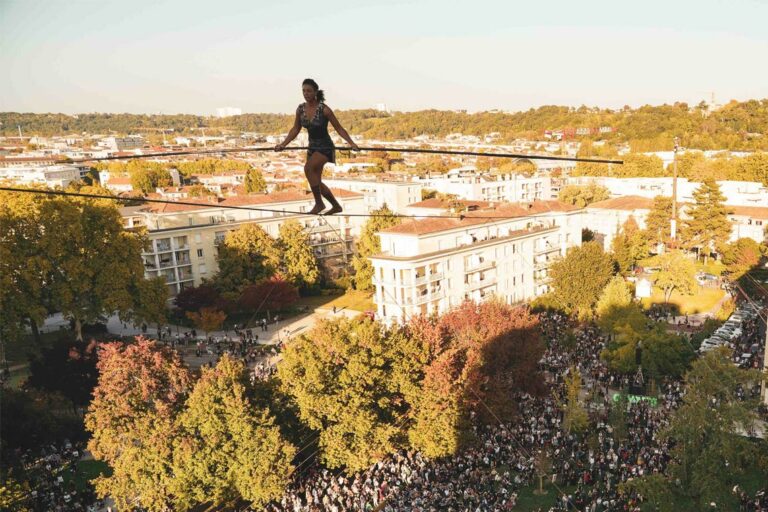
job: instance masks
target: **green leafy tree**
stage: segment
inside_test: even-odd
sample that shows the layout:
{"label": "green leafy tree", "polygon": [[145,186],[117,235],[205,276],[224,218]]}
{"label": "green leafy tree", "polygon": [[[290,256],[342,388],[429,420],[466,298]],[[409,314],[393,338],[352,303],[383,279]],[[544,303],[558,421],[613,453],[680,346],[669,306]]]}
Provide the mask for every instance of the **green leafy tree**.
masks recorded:
{"label": "green leafy tree", "polygon": [[158,277],[148,279],[141,279],[137,284],[137,295],[130,315],[135,323],[139,323],[144,322],[148,324],[155,324],[159,329],[167,320],[169,292],[164,278]]}
{"label": "green leafy tree", "polygon": [[674,412],[669,426],[662,436],[674,439],[668,479],[664,481],[660,492],[667,492],[671,489],[678,490],[696,501],[701,510],[706,508],[711,501],[720,502],[720,497],[729,495],[732,486],[756,461],[757,451],[753,443],[741,433],[754,427],[757,420],[757,400],[748,397],[744,399],[738,397],[737,390],[749,388],[763,378],[758,372],[741,370],[732,364],[727,350],[721,349],[709,352],[693,363],[691,370],[685,375],[686,389],[682,406]]}
{"label": "green leafy tree", "polygon": [[87,446],[96,459],[107,461],[113,471],[112,476],[101,476],[95,480],[97,495],[112,497],[120,509],[128,510],[137,506],[153,511],[169,510],[171,498],[173,440],[177,433],[176,420],[191,384],[191,376],[177,352],[161,347],[154,342],[139,338],[135,344],[110,343],[103,345],[99,353],[99,379],[84,423],[92,436]]}
{"label": "green leafy tree", "polygon": [[296,451],[281,435],[269,410],[251,400],[247,371],[243,363],[225,355],[214,368],[203,368],[201,377],[194,386],[178,419],[179,432],[174,444],[173,470],[174,476],[172,485],[176,510],[188,510],[203,504],[221,507],[230,506],[242,498],[256,508],[281,496],[288,482],[291,471],[291,461]]}
{"label": "green leafy tree", "polygon": [[[655,196],[652,207],[646,218],[646,229],[645,231],[648,242],[653,245],[662,244],[668,244],[671,238],[671,231],[670,220],[672,217],[672,201],[671,197],[661,196]],[[678,223],[678,231],[680,227]]]}
{"label": "green leafy tree", "polygon": [[710,253],[719,252],[729,239],[731,231],[731,223],[728,217],[729,209],[724,205],[725,197],[722,193],[718,184],[713,179],[702,182],[702,186],[693,193],[695,204],[688,209],[683,231],[683,239],[688,247],[697,248],[700,254],[703,253],[706,261]]}
{"label": "green leafy tree", "polygon": [[279,241],[282,257],[282,266],[284,275],[288,281],[303,290],[309,289],[319,284],[320,272],[317,260],[311,247],[309,236],[301,225],[296,220],[288,220],[279,227]]}
{"label": "green leafy tree", "polygon": [[683,295],[692,295],[696,289],[695,272],[695,266],[692,260],[688,258],[680,251],[671,251],[655,256],[651,261],[651,265],[660,269],[652,277],[654,285],[658,287],[663,291],[665,303],[669,303],[673,290]]}
{"label": "green leafy tree", "polygon": [[610,196],[608,189],[603,186],[591,183],[588,185],[567,185],[559,192],[558,199],[562,202],[582,208],[596,202],[608,199]]}
{"label": "green leafy tree", "polygon": [[245,189],[247,193],[264,193],[267,189],[267,185],[265,180],[260,170],[255,168],[248,171],[245,177],[244,184]]}
{"label": "green leafy tree", "polygon": [[319,431],[319,443],[322,461],[329,467],[344,467],[350,472],[368,467],[385,455],[403,447],[408,410],[404,395],[410,393],[420,377],[419,367],[413,362],[426,360],[426,349],[409,341],[401,332],[384,330],[380,324],[366,319],[358,320],[339,319],[332,321],[322,321],[309,333],[296,339],[285,348],[283,360],[278,364],[278,375],[285,392],[292,397],[298,408],[300,420],[313,430]]}
{"label": "green leafy tree", "polygon": [[41,204],[41,228],[46,234],[39,239],[37,251],[47,256],[52,270],[45,275],[45,286],[54,307],[73,320],[77,339],[82,341],[82,325],[116,311],[125,317],[129,317],[134,305],[138,283],[142,282],[144,272],[141,255],[145,239],[138,234],[124,230],[121,217],[114,202],[107,200],[85,200],[65,198],[57,198]]}
{"label": "green leafy tree", "polygon": [[613,276],[601,293],[596,306],[596,313],[598,317],[602,317],[610,312],[612,309],[626,307],[632,302],[632,295],[628,285],[622,276]]}
{"label": "green leafy tree", "polygon": [[609,254],[604,253],[600,244],[596,242],[588,242],[579,247],[572,247],[564,258],[553,263],[550,268],[551,281],[554,299],[559,303],[565,311],[584,317],[591,316],[592,310],[604,288],[610,280],[613,274],[613,263]]}
{"label": "green leafy tree", "polygon": [[640,230],[634,217],[630,216],[612,242],[612,248],[613,256],[617,263],[620,271],[623,275],[627,275],[631,272],[638,260],[648,256],[649,250],[647,239],[644,233]]}
{"label": "green leafy tree", "polygon": [[25,334],[25,325],[30,325],[38,343],[40,338],[37,326],[43,322],[46,316],[53,308],[50,298],[49,290],[46,286],[46,277],[53,269],[52,263],[45,253],[40,250],[40,243],[46,232],[41,227],[41,204],[50,200],[50,196],[0,191],[0,312],[0,341],[4,342],[17,339]]}
{"label": "green leafy tree", "polygon": [[365,291],[369,291],[373,289],[372,279],[373,275],[373,267],[369,259],[370,256],[377,254],[381,252],[381,244],[378,232],[390,227],[400,224],[401,219],[395,216],[391,210],[385,206],[372,212],[372,217],[368,220],[364,226],[357,244],[357,253],[353,259],[352,264],[355,271],[354,281],[356,289]]}
{"label": "green leafy tree", "polygon": [[736,241],[726,245],[723,249],[723,262],[726,266],[731,280],[736,280],[758,265],[761,259],[761,252],[759,244],[750,238],[741,238]]}
{"label": "green leafy tree", "polygon": [[218,288],[224,292],[240,293],[244,287],[270,277],[276,272],[280,263],[280,251],[276,242],[259,226],[255,224],[245,224],[236,230],[229,232],[222,243],[218,246],[219,256],[219,271],[215,278],[215,282]]}

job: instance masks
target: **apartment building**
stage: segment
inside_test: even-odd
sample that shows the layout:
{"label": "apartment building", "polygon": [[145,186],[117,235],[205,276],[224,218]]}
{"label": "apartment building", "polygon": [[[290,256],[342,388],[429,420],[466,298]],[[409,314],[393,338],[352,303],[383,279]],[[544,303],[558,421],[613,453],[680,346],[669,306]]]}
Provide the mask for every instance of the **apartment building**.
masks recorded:
{"label": "apartment building", "polygon": [[547,176],[526,177],[515,174],[494,175],[488,174],[482,174],[464,169],[455,169],[443,175],[437,176],[430,176],[417,180],[426,187],[441,193],[454,195],[462,199],[477,201],[510,202],[522,202],[553,199],[552,193],[551,178]]}
{"label": "apartment building", "polygon": [[[609,251],[613,240],[629,217],[633,217],[641,229],[645,229],[647,216],[653,206],[653,200],[647,197],[635,196],[626,196],[609,199],[591,204],[586,208],[585,219],[585,225],[596,234],[595,239],[603,244],[605,250]],[[732,222],[730,241],[735,241],[741,238],[750,238],[762,244],[766,239],[765,230],[768,225],[768,207],[746,206],[729,206],[728,218]],[[692,203],[678,203],[681,219],[685,220],[686,210]]]}
{"label": "apartment building", "polygon": [[[186,199],[200,204],[154,204],[143,206],[124,207],[121,211],[125,228],[130,229],[145,229],[150,242],[143,255],[146,277],[164,277],[172,296],[187,287],[200,285],[203,279],[213,277],[218,270],[217,248],[229,232],[244,224],[256,223],[274,238],[278,237],[280,225],[290,219],[295,219],[307,229],[311,245],[320,264],[332,277],[336,277],[351,260],[354,243],[366,218],[343,215],[321,217],[291,213],[309,211],[314,203],[311,194],[294,189],[267,195],[232,196],[225,198]],[[364,203],[362,194],[335,189],[334,193],[348,214],[364,214]],[[227,208],[233,206],[255,209],[238,210]]]}
{"label": "apartment building", "polygon": [[424,184],[419,183],[400,181],[387,181],[359,179],[345,179],[335,178],[323,180],[328,186],[353,191],[363,194],[367,213],[376,210],[386,204],[389,209],[396,213],[402,213],[408,205],[421,201],[421,192]]}
{"label": "apartment building", "polygon": [[66,188],[72,181],[78,181],[82,175],[82,170],[80,166],[70,165],[54,165],[50,166],[37,166],[33,167],[17,166],[12,166],[0,168],[0,181],[7,181],[21,186],[36,185],[45,185],[50,188],[59,187]]}
{"label": "apartment building", "polygon": [[583,210],[555,201],[535,201],[530,203],[508,204],[466,212],[451,218],[427,218],[414,220],[379,232],[383,252],[370,258],[374,269],[375,300],[378,316],[388,324],[406,322],[412,315],[442,313],[468,300],[481,301],[495,295],[509,304],[530,300],[549,291],[548,267],[554,259],[563,255],[569,247],[581,245]]}

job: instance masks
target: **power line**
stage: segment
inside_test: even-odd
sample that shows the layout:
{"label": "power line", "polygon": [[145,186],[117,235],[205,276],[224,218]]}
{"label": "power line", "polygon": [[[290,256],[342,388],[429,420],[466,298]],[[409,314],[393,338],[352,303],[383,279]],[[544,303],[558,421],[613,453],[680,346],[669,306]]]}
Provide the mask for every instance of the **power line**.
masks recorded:
{"label": "power line", "polygon": [[[244,206],[239,206],[213,203],[156,199],[144,197],[130,197],[126,198],[108,195],[45,189],[30,189],[10,187],[0,187],[0,191],[58,196],[77,197],[96,199],[106,199],[120,202],[133,201],[148,203],[169,204],[202,207],[208,207],[212,209],[225,209],[254,211],[284,215],[288,214],[324,217],[322,213],[312,214],[307,212]],[[462,220],[467,219],[490,220],[506,220],[520,218],[522,215],[466,215],[462,214],[450,215],[414,215],[392,214],[371,214],[341,213],[340,216],[369,218],[382,217],[409,218],[418,220],[438,218]]]}
{"label": "power line", "polygon": [[[572,161],[579,162],[613,164],[623,164],[623,160],[541,155],[534,155],[510,153],[487,153],[468,151],[442,150],[434,149],[410,148],[375,147],[360,147],[358,151],[377,151],[407,153],[436,154],[460,156],[474,156],[496,158],[510,158],[536,160]],[[275,152],[275,147],[247,147],[243,148],[225,148],[209,150],[179,151],[162,152],[136,155],[126,155],[73,159],[68,159],[63,163],[79,163],[101,161],[123,160],[177,156],[241,153],[256,152]],[[341,151],[355,151],[350,147],[313,147],[310,149],[333,149]],[[281,151],[291,151],[308,150],[310,147],[286,147]]]}

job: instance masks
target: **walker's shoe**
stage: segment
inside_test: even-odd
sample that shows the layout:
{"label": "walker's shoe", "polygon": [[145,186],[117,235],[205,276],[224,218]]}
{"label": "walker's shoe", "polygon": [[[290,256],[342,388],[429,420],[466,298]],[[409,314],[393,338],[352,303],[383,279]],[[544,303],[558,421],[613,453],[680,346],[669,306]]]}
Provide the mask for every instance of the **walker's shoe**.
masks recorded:
{"label": "walker's shoe", "polygon": [[318,214],[323,210],[325,209],[325,205],[322,203],[316,203],[314,207],[308,212],[306,213],[310,214],[315,215],[313,214]]}
{"label": "walker's shoe", "polygon": [[343,211],[342,207],[340,205],[336,205],[321,215],[325,216],[332,215],[339,213]]}

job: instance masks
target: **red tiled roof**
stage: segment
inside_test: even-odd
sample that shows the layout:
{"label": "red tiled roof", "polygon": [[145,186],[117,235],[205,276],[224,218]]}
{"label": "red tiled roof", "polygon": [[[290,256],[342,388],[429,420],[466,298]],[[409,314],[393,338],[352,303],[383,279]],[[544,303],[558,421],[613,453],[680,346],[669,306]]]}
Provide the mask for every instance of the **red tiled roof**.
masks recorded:
{"label": "red tiled roof", "polygon": [[131,181],[130,177],[129,177],[115,176],[117,177],[112,177],[108,180],[107,185],[130,185]]}
{"label": "red tiled roof", "polygon": [[732,206],[728,205],[727,207],[732,213],[734,215],[742,216],[759,219],[768,219],[768,207],[744,206]]}
{"label": "red tiled roof", "polygon": [[386,233],[409,234],[421,234],[434,233],[451,229],[472,226],[496,221],[488,217],[509,218],[524,217],[549,212],[567,212],[581,209],[558,201],[535,201],[530,203],[503,203],[493,209],[478,210],[462,213],[463,217],[449,218],[431,218],[406,222],[382,231]]}
{"label": "red tiled roof", "polygon": [[625,210],[652,209],[654,200],[646,197],[632,195],[613,198],[607,200],[596,202],[591,204],[586,208]]}
{"label": "red tiled roof", "polygon": [[460,203],[465,207],[474,206],[478,208],[485,208],[489,207],[490,203],[483,201],[474,201],[457,199],[455,200],[450,200],[435,198],[431,198],[407,205],[410,207],[437,209],[447,209],[454,203]]}

